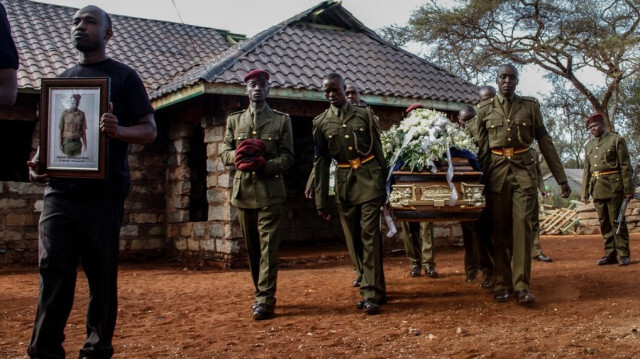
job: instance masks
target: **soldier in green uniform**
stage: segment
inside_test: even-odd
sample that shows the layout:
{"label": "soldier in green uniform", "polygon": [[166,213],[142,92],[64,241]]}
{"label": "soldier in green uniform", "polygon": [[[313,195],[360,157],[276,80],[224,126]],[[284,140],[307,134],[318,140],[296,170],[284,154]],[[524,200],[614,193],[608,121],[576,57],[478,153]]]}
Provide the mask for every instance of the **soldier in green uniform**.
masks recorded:
{"label": "soldier in green uniform", "polygon": [[383,268],[383,244],[379,227],[381,211],[385,198],[385,180],[388,172],[380,141],[380,133],[378,121],[370,108],[353,105],[346,100],[344,80],[342,76],[336,73],[330,73],[323,78],[322,89],[331,107],[313,120],[313,135],[316,151],[314,162],[316,207],[320,216],[326,220],[329,216],[327,209],[329,181],[329,169],[332,158],[337,161],[335,196],[346,239],[353,242],[359,236],[363,245],[361,295],[364,300],[357,303],[357,307],[363,309],[368,314],[376,314],[380,312],[379,305],[386,303],[386,289]]}
{"label": "soldier in green uniform", "polygon": [[[470,283],[475,282],[478,272],[484,273],[484,279],[480,286],[486,289],[491,289],[493,286],[493,265],[491,241],[490,221],[487,216],[487,211],[485,208],[481,213],[477,221],[462,221],[461,226],[465,251],[464,262],[466,281]],[[470,137],[477,139],[477,128],[474,126],[475,122],[476,110],[472,107],[468,105],[463,105],[459,111],[458,116],[458,123]]]}
{"label": "soldier in green uniform", "polygon": [[80,155],[83,149],[86,151],[87,147],[87,142],[86,129],[87,131],[86,117],[84,112],[78,108],[79,103],[81,98],[81,94],[74,94],[71,98],[71,106],[62,113],[59,124],[60,136],[60,148],[62,152],[68,156],[73,157]]}
{"label": "soldier in green uniform", "polygon": [[286,196],[286,189],[282,173],[294,164],[291,120],[288,115],[271,109],[266,102],[269,91],[269,73],[261,70],[254,70],[245,75],[246,90],[250,103],[249,109],[229,114],[221,156],[225,165],[236,165],[237,169],[233,181],[232,203],[238,210],[238,218],[246,244],[249,260],[250,271],[255,289],[256,299],[252,306],[253,316],[256,320],[268,319],[273,316],[276,300],[275,296],[276,290],[278,251],[280,240],[279,230],[283,203]]}
{"label": "soldier in green uniform", "polygon": [[[410,268],[409,277],[419,277],[423,266],[426,277],[437,278],[439,273],[436,270],[434,237],[433,226],[433,222],[401,222],[403,240],[407,256],[410,262]],[[420,103],[414,103],[405,110],[405,117],[409,116],[412,111],[417,109],[424,108]]]}
{"label": "soldier in green uniform", "polygon": [[[347,240],[346,242],[349,255],[353,265],[356,277],[352,282],[352,287],[360,287],[362,279],[362,266],[363,248],[362,241],[360,238],[360,230],[356,229],[353,240],[351,241]],[[353,105],[366,106],[365,102],[361,100],[359,92],[360,91],[356,84],[349,83],[345,83],[345,90],[346,100]],[[314,180],[314,172],[312,169],[305,188],[305,197],[308,199],[312,199],[315,191]],[[342,223],[343,229],[347,224]],[[341,215],[341,221],[343,218]]]}
{"label": "soldier in green uniform", "polygon": [[617,134],[606,131],[604,125],[604,118],[602,114],[597,113],[587,118],[587,127],[595,138],[591,139],[585,147],[585,162],[582,184],[582,198],[584,203],[589,203],[589,196],[593,198],[595,208],[599,218],[601,232],[604,239],[605,255],[597,261],[598,266],[617,263],[622,266],[628,265],[630,261],[629,234],[626,222],[621,223],[619,234],[616,234],[617,226],[614,222],[617,218],[624,198],[631,200],[634,195],[634,191],[630,158],[625,140]]}
{"label": "soldier in green uniform", "polygon": [[[518,71],[513,65],[501,65],[497,72],[498,93],[494,98],[480,102],[478,110],[476,124],[478,132],[479,158],[483,168],[488,209],[492,219],[495,277],[496,281],[493,298],[499,302],[507,302],[511,298],[510,290],[514,290],[517,301],[521,304],[533,303],[536,299],[529,289],[531,262],[531,251],[534,234],[534,211],[536,211],[538,178],[536,168],[536,159],[531,154],[528,148],[536,141],[556,180],[562,186],[562,196],[566,198],[571,192],[561,162],[554,145],[544,126],[538,101],[534,98],[514,95],[518,81]],[[510,265],[513,257],[513,269]]]}

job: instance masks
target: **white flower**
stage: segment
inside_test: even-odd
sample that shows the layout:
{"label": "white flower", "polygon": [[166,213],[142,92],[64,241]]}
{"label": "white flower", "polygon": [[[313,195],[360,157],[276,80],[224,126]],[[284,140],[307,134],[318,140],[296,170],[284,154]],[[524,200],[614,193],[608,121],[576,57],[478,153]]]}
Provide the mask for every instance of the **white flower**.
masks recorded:
{"label": "white flower", "polygon": [[406,147],[402,149],[400,156],[405,166],[415,171],[428,170],[434,161],[444,160],[448,147],[471,151],[477,154],[477,147],[472,139],[457,125],[449,121],[444,113],[426,109],[417,109],[412,111],[410,116],[402,121],[398,126],[394,125],[388,130],[382,133],[381,138],[385,157],[389,163],[400,149],[405,136],[413,127],[417,129]]}

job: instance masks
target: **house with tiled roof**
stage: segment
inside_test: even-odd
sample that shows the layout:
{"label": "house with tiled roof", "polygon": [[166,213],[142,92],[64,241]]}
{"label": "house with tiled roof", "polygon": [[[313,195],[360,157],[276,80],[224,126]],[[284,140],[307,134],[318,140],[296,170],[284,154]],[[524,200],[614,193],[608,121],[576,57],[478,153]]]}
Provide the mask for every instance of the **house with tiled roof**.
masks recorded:
{"label": "house with tiled roof", "polygon": [[[219,155],[228,114],[249,106],[242,77],[250,70],[260,68],[271,72],[269,103],[271,107],[290,114],[294,133],[295,165],[285,174],[288,196],[285,204],[282,234],[285,243],[341,240],[342,232],[336,218],[328,225],[317,217],[313,202],[303,199],[304,186],[312,165],[313,149],[311,138],[312,119],[328,107],[320,88],[323,75],[337,71],[361,88],[362,96],[380,118],[383,129],[401,120],[403,109],[415,101],[453,115],[461,105],[476,102],[477,87],[425,60],[387,43],[359,21],[338,2],[326,1],[248,39],[227,31],[117,15],[113,15],[114,36],[108,45],[108,55],[133,67],[141,76],[156,110],[159,135],[153,146],[131,146],[130,161],[133,188],[128,199],[120,246],[123,256],[167,255],[196,258],[199,262],[227,266],[240,265],[246,258],[234,207],[229,205],[234,168],[223,165]],[[69,24],[75,9],[23,0],[4,0],[21,59],[19,99],[16,107],[0,110],[0,136],[6,137],[18,160],[0,175],[0,189],[7,199],[0,202],[0,231],[11,234],[0,239],[0,262],[34,258],[41,189],[25,181],[24,163],[38,147],[39,127],[39,80],[44,77],[52,77],[77,61],[69,36]]]}

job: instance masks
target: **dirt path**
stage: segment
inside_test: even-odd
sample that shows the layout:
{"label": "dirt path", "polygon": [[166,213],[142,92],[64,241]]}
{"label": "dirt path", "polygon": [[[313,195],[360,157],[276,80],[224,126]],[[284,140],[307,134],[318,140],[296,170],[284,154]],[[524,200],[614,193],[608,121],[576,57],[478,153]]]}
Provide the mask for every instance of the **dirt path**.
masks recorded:
{"label": "dirt path", "polygon": [[[602,254],[602,242],[598,236],[562,237],[542,237],[544,253],[554,258],[554,263],[533,262],[532,288],[538,300],[532,308],[525,308],[513,302],[498,304],[493,301],[489,292],[463,280],[462,248],[445,248],[438,251],[436,261],[441,278],[408,277],[408,261],[402,255],[385,257],[385,271],[390,302],[378,316],[367,316],[355,309],[357,290],[349,286],[353,275],[347,260],[324,261],[284,268],[280,272],[276,317],[270,321],[256,322],[251,318],[252,288],[247,270],[227,271],[194,271],[163,264],[143,265],[125,264],[121,266],[119,281],[120,295],[118,323],[114,340],[115,358],[496,358],[584,358],[640,358],[640,266],[633,254],[640,246],[640,235],[632,238],[632,265],[625,267],[614,265],[599,267],[594,263]],[[0,358],[26,358],[25,351],[30,338],[37,298],[38,279],[35,268],[0,268]],[[76,296],[76,302],[67,327],[65,347],[69,358],[74,358],[84,339],[84,316],[87,300],[87,284],[80,274]]]}

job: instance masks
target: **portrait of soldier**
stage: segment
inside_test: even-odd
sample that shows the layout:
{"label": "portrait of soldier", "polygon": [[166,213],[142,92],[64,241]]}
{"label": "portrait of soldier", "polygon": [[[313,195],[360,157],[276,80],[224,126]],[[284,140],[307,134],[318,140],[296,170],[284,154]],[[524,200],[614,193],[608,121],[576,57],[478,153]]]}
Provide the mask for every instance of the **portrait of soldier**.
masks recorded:
{"label": "portrait of soldier", "polygon": [[85,113],[77,107],[80,104],[81,94],[74,94],[71,98],[71,106],[62,113],[59,123],[60,135],[60,148],[63,153],[68,156],[73,157],[79,156],[82,152],[84,148],[85,152],[87,148],[87,142],[86,131],[87,129]]}

